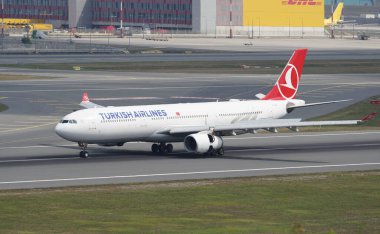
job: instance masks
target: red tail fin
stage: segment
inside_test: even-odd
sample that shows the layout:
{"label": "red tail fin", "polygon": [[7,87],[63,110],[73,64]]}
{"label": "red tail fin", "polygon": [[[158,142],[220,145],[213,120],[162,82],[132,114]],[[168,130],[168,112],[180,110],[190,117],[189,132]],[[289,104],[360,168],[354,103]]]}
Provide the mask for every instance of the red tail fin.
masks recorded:
{"label": "red tail fin", "polygon": [[307,52],[307,49],[299,49],[295,50],[292,56],[285,67],[275,85],[262,100],[281,100],[294,99],[296,96],[296,92],[297,92],[302,73],[303,67]]}
{"label": "red tail fin", "polygon": [[89,100],[88,93],[86,92],[85,91],[82,95],[82,102],[88,102]]}

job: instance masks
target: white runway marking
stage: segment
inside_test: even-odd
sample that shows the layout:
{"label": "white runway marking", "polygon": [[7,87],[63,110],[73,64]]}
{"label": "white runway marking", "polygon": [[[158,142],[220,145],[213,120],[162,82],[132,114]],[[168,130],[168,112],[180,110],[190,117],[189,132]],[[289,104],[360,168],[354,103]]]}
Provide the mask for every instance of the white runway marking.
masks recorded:
{"label": "white runway marking", "polygon": [[165,173],[153,174],[128,175],[120,176],[114,176],[92,177],[66,178],[54,179],[27,180],[19,181],[6,181],[0,182],[0,185],[7,184],[18,184],[33,183],[52,182],[75,181],[103,180],[115,179],[136,178],[148,177],[171,176],[186,175],[209,174],[243,172],[265,171],[288,170],[312,169],[315,168],[326,168],[343,167],[366,166],[373,166],[380,165],[380,163],[358,163],[356,164],[345,164],[325,165],[305,166],[287,167],[265,168],[244,169],[232,170],[224,170],[206,171],[184,172]]}

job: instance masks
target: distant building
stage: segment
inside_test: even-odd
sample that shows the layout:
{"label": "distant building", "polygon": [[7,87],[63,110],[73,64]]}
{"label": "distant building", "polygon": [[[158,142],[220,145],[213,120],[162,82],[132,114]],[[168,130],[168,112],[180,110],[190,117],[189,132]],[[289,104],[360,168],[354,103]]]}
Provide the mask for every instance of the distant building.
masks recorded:
{"label": "distant building", "polygon": [[51,22],[55,22],[55,25],[66,24],[68,20],[69,13],[67,0],[24,0],[3,0],[4,8],[3,14],[4,18],[13,18],[26,19],[41,20]]}
{"label": "distant building", "polygon": [[120,0],[4,0],[4,14],[6,18],[23,18],[40,19],[52,24],[56,27],[100,27],[113,26],[120,27],[121,19],[124,27],[157,28],[171,30],[188,30],[194,33],[236,35],[271,36],[286,36],[323,35],[324,4],[323,0],[273,0],[269,1],[255,0]]}

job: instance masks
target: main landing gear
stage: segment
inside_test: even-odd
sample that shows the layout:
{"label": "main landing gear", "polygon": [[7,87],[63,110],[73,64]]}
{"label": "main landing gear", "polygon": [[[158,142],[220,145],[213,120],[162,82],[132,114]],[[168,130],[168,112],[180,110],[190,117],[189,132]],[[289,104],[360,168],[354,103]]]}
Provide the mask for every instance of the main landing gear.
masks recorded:
{"label": "main landing gear", "polygon": [[168,153],[172,153],[173,151],[173,145],[171,144],[162,143],[158,144],[152,144],[152,145],[151,149],[153,153],[161,153],[159,154]]}
{"label": "main landing gear", "polygon": [[78,145],[82,150],[79,155],[81,158],[88,158],[89,156],[89,154],[87,150],[86,152],[87,144],[87,143],[82,142],[78,142]]}
{"label": "main landing gear", "polygon": [[209,149],[204,155],[207,156],[216,156],[216,155],[220,156],[224,155],[224,148],[222,147],[217,150],[215,150],[211,145]]}

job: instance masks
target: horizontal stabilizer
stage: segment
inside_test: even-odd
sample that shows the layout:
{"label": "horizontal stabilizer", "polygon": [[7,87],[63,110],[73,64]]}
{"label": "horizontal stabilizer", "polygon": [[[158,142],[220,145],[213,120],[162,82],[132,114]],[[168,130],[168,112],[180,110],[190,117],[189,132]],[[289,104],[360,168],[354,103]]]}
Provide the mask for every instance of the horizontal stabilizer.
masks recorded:
{"label": "horizontal stabilizer", "polygon": [[341,100],[331,101],[325,102],[311,103],[298,105],[290,106],[289,105],[288,109],[294,109],[296,108],[307,107],[321,105],[330,104],[344,102],[350,101],[353,99],[347,99],[345,100]]}
{"label": "horizontal stabilizer", "polygon": [[260,93],[259,93],[255,95],[258,99],[262,99],[266,96],[264,94]]}
{"label": "horizontal stabilizer", "polygon": [[88,93],[86,92],[84,92],[82,96],[82,101],[79,105],[86,108],[103,108],[103,106],[96,104],[90,101],[89,96],[88,98]]}

